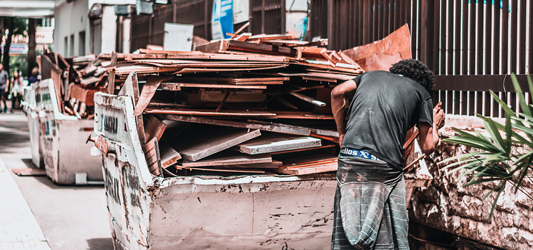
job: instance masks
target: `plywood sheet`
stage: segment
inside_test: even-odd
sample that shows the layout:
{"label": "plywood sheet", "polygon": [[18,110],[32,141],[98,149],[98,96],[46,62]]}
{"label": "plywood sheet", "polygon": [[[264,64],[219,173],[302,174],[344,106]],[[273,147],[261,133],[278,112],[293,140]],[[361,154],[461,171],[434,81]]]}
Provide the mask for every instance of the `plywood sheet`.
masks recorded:
{"label": "plywood sheet", "polygon": [[215,166],[219,166],[240,165],[244,165],[262,163],[271,163],[272,159],[270,155],[266,154],[260,155],[253,155],[253,156],[235,152],[230,153],[225,155],[219,156],[216,155],[194,162],[186,160],[182,163],[182,167],[192,167]]}
{"label": "plywood sheet", "polygon": [[186,129],[176,140],[176,144],[172,147],[179,152],[185,160],[193,161],[197,161],[224,150],[240,144],[257,137],[261,135],[260,130],[251,130],[236,128],[215,126],[203,125],[199,125],[195,126],[192,126]]}
{"label": "plywood sheet", "polygon": [[239,145],[239,151],[252,155],[292,150],[306,148],[321,147],[321,140],[313,137],[299,136],[292,136],[277,134],[269,134]]}

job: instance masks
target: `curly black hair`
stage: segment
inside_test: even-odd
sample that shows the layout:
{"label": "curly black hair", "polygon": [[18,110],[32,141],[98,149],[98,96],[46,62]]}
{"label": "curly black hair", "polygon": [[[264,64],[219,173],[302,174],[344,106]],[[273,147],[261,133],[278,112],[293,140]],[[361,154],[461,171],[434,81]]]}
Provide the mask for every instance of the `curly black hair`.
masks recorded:
{"label": "curly black hair", "polygon": [[417,60],[413,59],[406,59],[394,64],[393,64],[389,71],[395,74],[400,74],[413,80],[424,86],[424,88],[430,91],[434,85],[435,81],[434,73],[423,63]]}

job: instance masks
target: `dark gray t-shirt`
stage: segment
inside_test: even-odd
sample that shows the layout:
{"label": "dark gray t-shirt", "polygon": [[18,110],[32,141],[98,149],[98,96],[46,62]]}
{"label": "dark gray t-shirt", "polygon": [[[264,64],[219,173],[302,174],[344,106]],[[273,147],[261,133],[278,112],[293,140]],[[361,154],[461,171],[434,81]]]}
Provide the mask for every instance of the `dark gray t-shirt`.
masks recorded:
{"label": "dark gray t-shirt", "polygon": [[421,121],[433,126],[433,104],[429,92],[420,84],[408,78],[385,71],[372,71],[362,74],[354,79],[357,85],[356,90],[348,111],[348,117],[345,137],[343,141],[343,147],[364,150],[395,167],[401,169],[403,168],[403,145],[408,130]]}
{"label": "dark gray t-shirt", "polygon": [[6,86],[7,80],[9,79],[9,75],[5,70],[1,70],[3,71],[0,71],[0,89],[4,89]]}

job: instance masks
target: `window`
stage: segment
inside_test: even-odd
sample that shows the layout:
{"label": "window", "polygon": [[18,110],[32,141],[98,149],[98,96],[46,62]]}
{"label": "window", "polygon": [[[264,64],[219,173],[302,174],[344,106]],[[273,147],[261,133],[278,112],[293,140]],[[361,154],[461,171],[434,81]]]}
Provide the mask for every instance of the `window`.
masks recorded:
{"label": "window", "polygon": [[70,53],[69,56],[74,56],[75,52],[74,51],[74,35],[73,33],[70,37],[70,47],[69,45],[70,49],[69,48]]}
{"label": "window", "polygon": [[67,56],[68,54],[68,37],[65,37],[64,40],[64,50],[63,55]]}
{"label": "window", "polygon": [[86,54],[85,47],[86,40],[85,39],[85,31],[81,31],[80,33],[79,31],[79,55],[82,56]]}

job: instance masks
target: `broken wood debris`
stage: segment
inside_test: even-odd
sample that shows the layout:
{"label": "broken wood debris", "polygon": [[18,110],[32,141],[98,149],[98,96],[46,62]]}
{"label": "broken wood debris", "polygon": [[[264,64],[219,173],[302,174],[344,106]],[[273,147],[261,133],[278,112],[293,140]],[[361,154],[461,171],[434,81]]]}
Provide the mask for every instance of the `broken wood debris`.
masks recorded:
{"label": "broken wood debris", "polygon": [[[98,91],[133,97],[138,134],[151,173],[161,177],[202,174],[266,174],[271,173],[301,175],[335,171],[339,137],[331,111],[329,96],[332,88],[344,81],[352,79],[366,70],[357,63],[362,62],[356,55],[365,54],[364,49],[372,47],[356,48],[342,52],[326,49],[327,39],[314,42],[300,41],[295,34],[269,34],[253,35],[239,30],[228,39],[198,45],[193,52],[166,51],[153,47],[138,50],[136,54],[108,53],[63,59],[55,53],[44,53],[48,63],[48,75],[64,76],[55,71],[68,71],[67,84],[59,85],[58,90],[66,95],[58,100],[63,112],[83,118],[94,116],[93,95]],[[300,157],[309,158],[309,154],[321,155],[319,160],[295,162],[291,160]]]}

